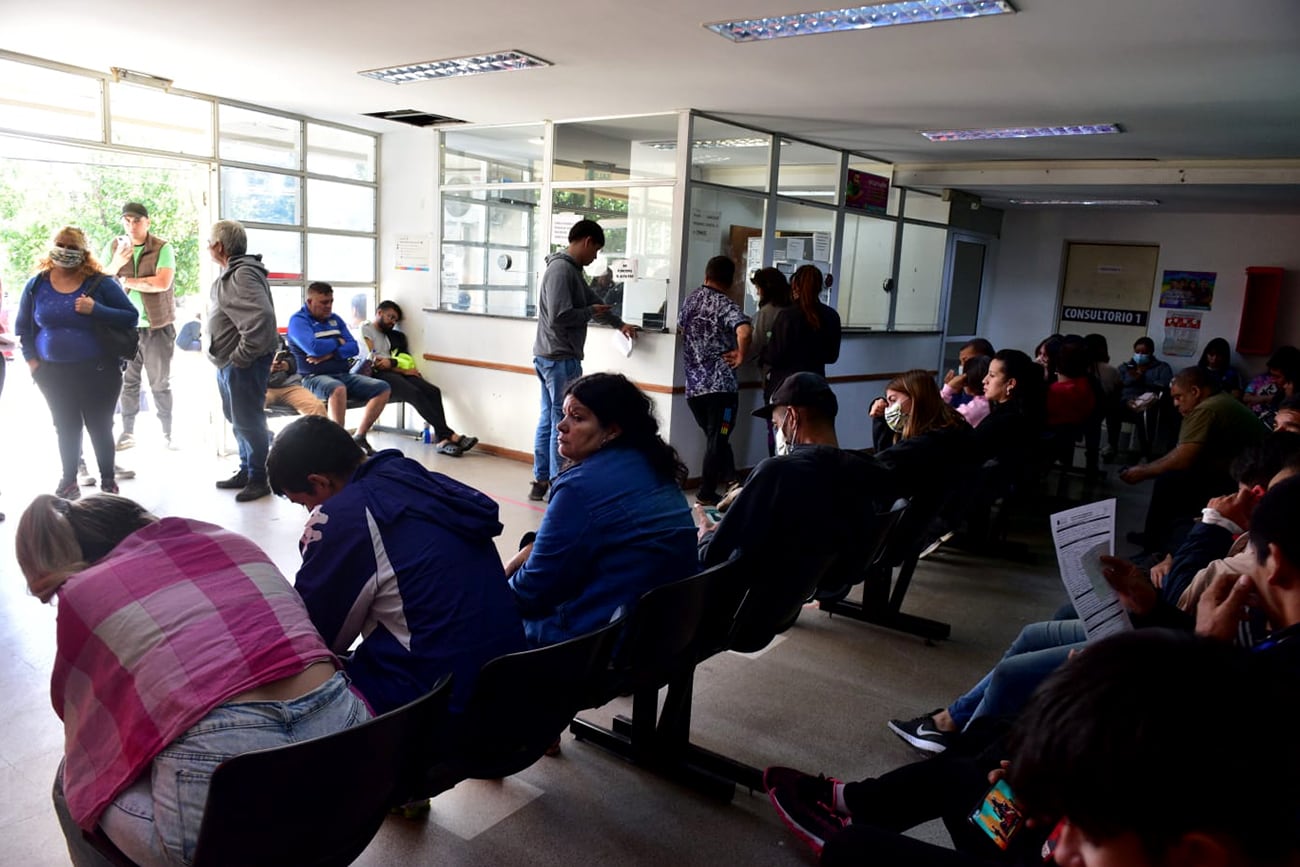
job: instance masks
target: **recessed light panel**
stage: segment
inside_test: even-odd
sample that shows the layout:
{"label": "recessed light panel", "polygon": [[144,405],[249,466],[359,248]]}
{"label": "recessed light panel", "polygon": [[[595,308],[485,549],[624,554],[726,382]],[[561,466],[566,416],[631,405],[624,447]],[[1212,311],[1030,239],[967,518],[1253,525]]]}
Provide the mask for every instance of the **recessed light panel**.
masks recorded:
{"label": "recessed light panel", "polygon": [[1008,204],[1027,206],[1072,206],[1095,207],[1145,207],[1158,206],[1160,201],[1152,199],[1010,199]]}
{"label": "recessed light panel", "polygon": [[823,33],[872,29],[894,25],[932,22],[1012,13],[1016,11],[1007,0],[907,0],[907,2],[891,2],[818,11],[708,23],[704,27],[734,42],[749,42]]}
{"label": "recessed light panel", "polygon": [[1087,135],[1117,134],[1123,131],[1116,123],[1051,126],[1031,126],[1000,128],[953,130],[924,130],[919,133],[931,141],[941,142],[994,140]]}
{"label": "recessed light panel", "polygon": [[511,50],[481,55],[424,62],[359,72],[363,76],[398,84],[416,81],[473,75],[494,72],[503,72],[551,66],[549,62],[515,50]]}

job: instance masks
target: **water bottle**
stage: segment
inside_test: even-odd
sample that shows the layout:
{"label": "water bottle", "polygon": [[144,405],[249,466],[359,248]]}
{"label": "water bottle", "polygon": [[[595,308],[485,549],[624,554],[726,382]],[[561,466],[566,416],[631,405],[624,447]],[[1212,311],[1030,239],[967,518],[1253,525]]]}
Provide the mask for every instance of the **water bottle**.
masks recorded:
{"label": "water bottle", "polygon": [[422,442],[429,445],[432,442],[430,426],[426,423],[423,427],[421,438]]}

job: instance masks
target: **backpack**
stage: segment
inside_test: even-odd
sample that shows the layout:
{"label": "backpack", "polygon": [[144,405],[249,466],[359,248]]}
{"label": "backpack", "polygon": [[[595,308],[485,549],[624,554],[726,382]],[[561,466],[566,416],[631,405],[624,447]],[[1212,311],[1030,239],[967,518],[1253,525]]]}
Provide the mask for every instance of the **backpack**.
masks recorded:
{"label": "backpack", "polygon": [[[95,333],[106,355],[119,363],[123,367],[137,356],[139,344],[139,333],[137,327],[117,325],[95,318],[93,322]],[[85,293],[85,297],[92,298],[103,277],[97,277],[94,283]]]}

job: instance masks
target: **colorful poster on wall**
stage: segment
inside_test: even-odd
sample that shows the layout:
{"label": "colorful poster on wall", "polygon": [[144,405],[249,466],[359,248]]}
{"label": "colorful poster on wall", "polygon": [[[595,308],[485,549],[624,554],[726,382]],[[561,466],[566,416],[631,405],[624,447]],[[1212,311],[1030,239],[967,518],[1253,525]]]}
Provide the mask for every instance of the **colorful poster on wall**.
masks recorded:
{"label": "colorful poster on wall", "polygon": [[1211,310],[1217,272],[1190,272],[1165,270],[1163,274],[1159,304],[1159,308]]}
{"label": "colorful poster on wall", "polygon": [[847,207],[881,215],[887,212],[890,179],[849,168],[847,175],[845,193],[845,203]]}
{"label": "colorful poster on wall", "polygon": [[1161,352],[1166,356],[1191,357],[1196,356],[1200,341],[1202,314],[1198,312],[1188,312],[1174,313],[1165,314],[1164,338]]}

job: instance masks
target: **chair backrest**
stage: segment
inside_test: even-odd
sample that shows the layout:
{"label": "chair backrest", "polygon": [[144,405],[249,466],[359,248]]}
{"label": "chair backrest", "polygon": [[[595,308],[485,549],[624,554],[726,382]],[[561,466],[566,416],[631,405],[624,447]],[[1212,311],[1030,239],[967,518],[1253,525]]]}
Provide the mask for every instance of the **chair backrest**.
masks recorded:
{"label": "chair backrest", "polygon": [[822,577],[814,593],[814,599],[836,601],[844,598],[852,586],[865,580],[868,571],[883,555],[885,547],[909,504],[909,499],[899,497],[887,510],[875,512],[859,538],[854,540],[851,550],[841,552]]}
{"label": "chair backrest", "polygon": [[740,552],[730,559],[711,567],[699,575],[707,577],[705,601],[698,626],[693,653],[698,661],[729,648],[735,625],[736,617],[749,593],[753,576],[751,572],[751,561]]}
{"label": "chair backrest", "polygon": [[369,844],[397,799],[409,788],[409,777],[419,771],[410,757],[427,748],[428,731],[444,726],[452,676],[446,675],[427,695],[402,707],[341,732],[287,746],[241,754],[219,765],[212,778],[195,854],[194,867],[237,864],[252,867],[290,864],[318,867],[351,864]]}
{"label": "chair backrest", "polygon": [[536,762],[566,727],[576,713],[585,707],[593,686],[604,676],[624,624],[620,619],[590,633],[563,642],[494,658],[482,668],[471,696],[449,739],[447,767],[435,770],[433,777],[449,781],[466,778],[496,779],[516,773]]}

